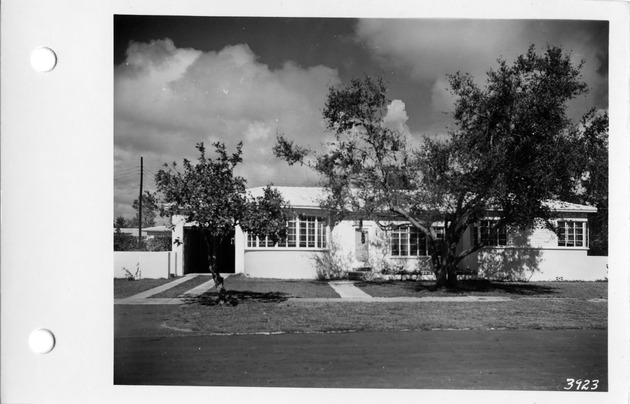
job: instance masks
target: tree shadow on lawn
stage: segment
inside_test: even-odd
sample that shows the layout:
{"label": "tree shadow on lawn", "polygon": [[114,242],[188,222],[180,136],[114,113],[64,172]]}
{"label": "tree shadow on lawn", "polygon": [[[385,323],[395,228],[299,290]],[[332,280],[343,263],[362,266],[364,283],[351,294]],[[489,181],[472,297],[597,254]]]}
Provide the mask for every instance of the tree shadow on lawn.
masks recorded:
{"label": "tree shadow on lawn", "polygon": [[273,303],[280,303],[286,301],[293,296],[285,293],[277,292],[264,292],[242,291],[226,290],[226,302],[222,303],[218,302],[218,292],[206,292],[197,296],[184,296],[183,300],[185,304],[197,304],[207,306],[213,306],[222,304],[233,305],[246,302]]}
{"label": "tree shadow on lawn", "polygon": [[395,286],[410,292],[415,292],[419,294],[436,295],[461,295],[474,293],[492,295],[502,294],[523,296],[552,295],[561,293],[561,291],[555,288],[550,286],[518,282],[504,282],[484,280],[459,280],[457,288],[451,289],[441,289],[435,290],[435,281],[389,281],[369,281],[359,282],[355,285],[359,287],[371,285]]}

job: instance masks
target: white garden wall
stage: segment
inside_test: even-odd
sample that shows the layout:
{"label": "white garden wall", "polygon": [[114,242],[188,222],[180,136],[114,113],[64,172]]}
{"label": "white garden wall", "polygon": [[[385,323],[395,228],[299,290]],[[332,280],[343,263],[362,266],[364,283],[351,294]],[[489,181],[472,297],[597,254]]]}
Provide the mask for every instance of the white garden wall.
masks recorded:
{"label": "white garden wall", "polygon": [[134,276],[139,268],[139,278],[167,278],[172,275],[181,274],[181,269],[177,265],[177,253],[173,252],[151,252],[129,251],[123,252],[114,252],[114,278],[122,278],[126,277],[126,271],[122,268],[126,268]]}

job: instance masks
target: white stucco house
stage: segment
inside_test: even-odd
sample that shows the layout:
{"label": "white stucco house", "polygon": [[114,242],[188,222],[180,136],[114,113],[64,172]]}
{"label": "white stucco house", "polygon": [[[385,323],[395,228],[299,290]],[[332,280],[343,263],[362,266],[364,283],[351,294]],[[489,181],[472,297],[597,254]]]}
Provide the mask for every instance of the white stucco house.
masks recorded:
{"label": "white stucco house", "polygon": [[[287,225],[287,239],[275,245],[267,240],[253,237],[237,228],[233,236],[221,244],[219,262],[222,272],[245,274],[252,277],[269,278],[302,279],[316,278],[318,270],[317,258],[329,253],[348,270],[369,268],[375,274],[391,272],[392,269],[423,272],[430,279],[431,264],[424,235],[411,226],[404,226],[392,231],[382,231],[374,221],[345,220],[331,227],[327,213],[318,206],[323,196],[323,189],[316,187],[276,187],[292,207],[295,216]],[[602,280],[607,278],[607,257],[587,256],[589,240],[588,215],[597,212],[594,207],[556,201],[550,203],[556,217],[557,233],[542,226],[534,226],[524,232],[502,231],[492,240],[486,240],[490,245],[469,256],[460,263],[460,268],[486,278],[517,280]],[[179,268],[177,275],[206,271],[204,244],[194,231],[181,217],[173,217],[173,239],[182,242],[174,244],[175,268]],[[458,248],[467,248],[475,237],[484,237],[493,218],[492,212],[488,212],[488,217],[466,231]],[[255,196],[261,195],[263,191],[262,187],[248,190]]]}

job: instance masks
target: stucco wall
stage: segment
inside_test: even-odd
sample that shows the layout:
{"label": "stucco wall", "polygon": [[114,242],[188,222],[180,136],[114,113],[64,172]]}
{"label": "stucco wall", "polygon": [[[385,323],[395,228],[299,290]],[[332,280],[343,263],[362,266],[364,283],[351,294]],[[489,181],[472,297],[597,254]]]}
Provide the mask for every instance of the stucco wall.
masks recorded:
{"label": "stucco wall", "polygon": [[602,280],[608,277],[608,271],[607,267],[608,257],[588,256],[586,249],[552,248],[543,249],[525,248],[487,248],[477,253],[469,256],[460,264],[461,268],[477,269],[479,276],[491,279],[536,281],[577,280],[589,281]]}
{"label": "stucco wall", "polygon": [[127,252],[114,252],[114,278],[125,278],[126,272],[122,269],[125,268],[134,275],[139,267],[141,278],[168,278],[171,274],[175,275],[176,263],[176,254],[171,252],[150,252],[131,251]]}
{"label": "stucco wall", "polygon": [[317,277],[316,266],[314,260],[316,254],[321,253],[317,251],[269,249],[258,249],[256,250],[246,250],[244,254],[244,263],[245,273],[251,277],[289,279],[314,279]]}
{"label": "stucco wall", "polygon": [[[466,258],[459,266],[463,269],[477,269],[480,276],[497,279],[518,279],[534,281],[577,280],[585,280],[592,281],[607,278],[607,257],[589,257],[586,249],[557,247],[557,237],[553,231],[540,227],[535,227],[509,239],[519,247],[487,248]],[[336,225],[329,233],[329,246],[331,251],[348,270],[363,266],[370,266],[375,271],[380,271],[384,268],[395,269],[403,268],[408,271],[431,270],[429,259],[395,258],[390,256],[386,233],[380,230],[374,222],[366,221],[362,222],[362,230],[366,232],[369,255],[368,262],[358,260],[355,253],[355,246],[359,221],[345,221]],[[278,248],[262,249],[252,249],[245,246],[244,234],[237,228],[235,240],[236,244],[235,273],[244,273],[252,277],[294,279],[313,279],[317,277],[315,258],[323,250],[285,249]],[[175,271],[175,262],[181,273],[182,263],[182,248],[176,245],[173,251],[178,253],[176,257],[172,257],[171,272]],[[463,236],[464,245],[459,247],[469,247],[472,232],[468,231]],[[181,236],[183,226],[179,222],[173,236]],[[123,276],[118,268],[117,276]],[[152,265],[143,264],[144,268]]]}

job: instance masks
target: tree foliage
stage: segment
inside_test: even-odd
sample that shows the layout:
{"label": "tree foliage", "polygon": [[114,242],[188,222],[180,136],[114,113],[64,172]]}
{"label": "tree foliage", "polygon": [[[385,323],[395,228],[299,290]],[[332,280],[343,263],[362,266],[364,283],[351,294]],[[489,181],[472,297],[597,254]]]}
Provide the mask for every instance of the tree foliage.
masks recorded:
{"label": "tree foliage", "polygon": [[578,203],[588,204],[596,206],[599,211],[589,219],[590,229],[590,242],[589,255],[608,255],[608,168],[609,164],[608,153],[608,114],[592,110],[583,117],[576,136],[576,160],[583,168],[583,175],[577,178],[576,191],[565,199]]}
{"label": "tree foliage", "polygon": [[114,223],[114,228],[118,229],[123,228],[131,227],[130,224],[130,222],[123,216],[119,216],[115,218]]}
{"label": "tree foliage", "polygon": [[[148,191],[145,191],[142,196],[142,228],[152,227],[156,224],[155,220],[159,209],[157,200],[156,195]],[[132,205],[133,208],[136,212],[135,216],[129,221],[130,227],[138,227],[140,219],[139,216],[139,199],[135,199]]]}
{"label": "tree foliage", "polygon": [[[600,143],[608,121],[591,112],[586,114],[581,125],[572,122],[567,115],[567,105],[573,99],[586,93],[587,87],[580,77],[581,64],[575,65],[561,48],[549,47],[539,55],[533,46],[511,64],[499,59],[497,69],[488,71],[485,86],[480,86],[470,74],[460,73],[448,76],[451,90],[455,96],[454,125],[446,137],[426,136],[415,146],[407,135],[387,127],[383,121],[389,101],[386,96],[386,87],[382,80],[368,77],[352,80],[348,86],[329,89],[323,115],[335,139],[327,144],[323,153],[314,153],[282,136],[278,137],[274,153],[290,163],[305,163],[307,154],[315,154],[315,162],[310,166],[321,175],[329,196],[323,204],[340,218],[355,213],[368,220],[395,217],[404,219],[428,235],[438,286],[455,286],[457,265],[464,257],[484,246],[478,239],[468,251],[457,251],[457,247],[466,229],[492,208],[500,217],[491,230],[494,235],[504,225],[523,228],[538,220],[551,218],[548,200],[575,194],[579,181],[586,187],[596,188],[607,182],[596,162],[584,163],[584,138]],[[435,221],[443,223],[445,236],[442,241],[437,239]]]}
{"label": "tree foliage", "polygon": [[254,198],[246,193],[246,179],[234,174],[234,170],[242,161],[242,143],[238,144],[235,152],[229,153],[223,143],[215,142],[215,158],[207,156],[204,144],[199,142],[195,148],[200,152],[196,164],[184,158],[181,169],[175,162],[156,173],[155,180],[160,200],[160,212],[161,216],[183,215],[186,221],[203,231],[208,248],[208,259],[210,270],[217,280],[222,281],[218,274],[221,268],[216,268],[216,240],[231,236],[236,225],[254,235],[268,235],[272,239],[277,240],[285,236],[288,206],[278,191],[268,186],[261,197]]}
{"label": "tree foliage", "polygon": [[139,246],[138,237],[133,235],[121,232],[119,227],[114,233],[113,243],[114,251],[137,251],[142,250]]}

